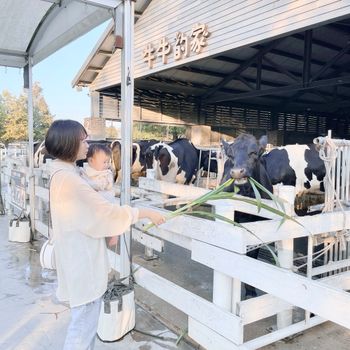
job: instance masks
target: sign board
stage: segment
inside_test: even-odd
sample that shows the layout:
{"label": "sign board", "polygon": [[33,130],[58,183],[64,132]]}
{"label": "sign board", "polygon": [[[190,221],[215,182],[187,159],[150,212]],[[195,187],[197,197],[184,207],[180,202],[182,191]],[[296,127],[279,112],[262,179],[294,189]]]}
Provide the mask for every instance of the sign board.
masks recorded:
{"label": "sign board", "polygon": [[178,61],[190,56],[192,54],[198,54],[202,52],[202,49],[208,45],[207,39],[210,35],[206,24],[198,23],[193,25],[190,33],[177,32],[174,38],[169,39],[165,36],[161,37],[156,45],[152,43],[148,43],[143,50],[143,59],[148,65],[149,70],[153,68],[153,63],[159,58],[163,64],[168,64],[168,58],[172,56],[175,61]]}
{"label": "sign board", "polygon": [[11,204],[22,210],[26,210],[26,177],[25,173],[15,170],[11,170],[11,183],[10,187],[11,191]]}

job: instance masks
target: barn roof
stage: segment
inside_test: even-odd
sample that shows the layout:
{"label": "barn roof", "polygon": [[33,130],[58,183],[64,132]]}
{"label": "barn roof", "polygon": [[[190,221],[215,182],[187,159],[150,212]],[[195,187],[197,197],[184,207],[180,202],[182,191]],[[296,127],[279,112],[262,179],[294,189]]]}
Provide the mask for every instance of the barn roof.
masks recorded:
{"label": "barn roof", "polygon": [[[135,94],[154,96],[165,96],[169,94],[206,104],[242,105],[281,110],[340,113],[345,113],[350,105],[350,75],[349,71],[350,61],[350,14],[343,17],[322,22],[307,28],[301,28],[297,31],[247,46],[227,51],[160,71],[135,79]],[[72,84],[86,86],[90,85],[109,60],[113,51],[113,43],[111,39],[114,31],[111,27],[101,38],[100,42],[88,58]],[[106,86],[99,92],[113,95],[118,94],[119,86]],[[101,52],[110,54],[102,59]]]}

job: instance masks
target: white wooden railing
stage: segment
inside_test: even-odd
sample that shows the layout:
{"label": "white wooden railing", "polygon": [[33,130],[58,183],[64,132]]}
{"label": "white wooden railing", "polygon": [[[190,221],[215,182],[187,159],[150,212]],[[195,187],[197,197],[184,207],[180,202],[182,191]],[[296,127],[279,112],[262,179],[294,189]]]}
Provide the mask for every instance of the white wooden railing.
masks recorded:
{"label": "white wooden railing", "polygon": [[[350,315],[347,310],[350,302],[350,296],[345,290],[350,289],[350,261],[348,252],[322,266],[312,268],[312,248],[314,240],[324,241],[333,237],[334,233],[350,229],[350,212],[347,207],[330,212],[297,218],[298,223],[287,221],[282,224],[277,216],[263,210],[258,214],[271,220],[251,222],[243,225],[254,233],[259,239],[249,233],[244,229],[218,221],[212,221],[186,215],[175,218],[156,228],[150,229],[148,233],[143,232],[144,222],[137,223],[132,231],[134,239],[148,248],[161,252],[167,241],[191,252],[191,259],[212,269],[214,278],[213,289],[213,303],[144,267],[133,263],[133,267],[136,283],[147,290],[188,315],[188,336],[207,349],[256,349],[329,320],[330,320],[350,329]],[[184,186],[146,178],[140,178],[139,187],[132,190],[135,197],[134,205],[140,207],[147,206],[164,213],[169,212],[163,208],[164,203],[183,203],[208,191],[194,186]],[[35,171],[36,179],[35,194],[37,201],[36,213],[34,222],[37,232],[47,237],[48,233],[47,221],[43,220],[42,211],[47,210],[48,190],[40,182],[48,178],[45,167]],[[247,257],[246,253],[252,246],[261,244],[261,240],[266,243],[276,243],[282,267]],[[293,238],[309,237],[308,269],[306,274],[295,273],[293,263]],[[246,327],[257,321],[256,327],[261,327],[258,321],[277,314],[279,320],[276,331],[249,340],[245,338]],[[233,217],[236,210],[257,215],[257,208],[242,202],[230,202],[226,200],[209,203],[216,211]],[[241,300],[241,282],[255,286],[267,293],[248,300]],[[296,323],[292,323],[291,313],[296,307],[307,311],[304,319]],[[109,250],[110,260],[115,270],[120,271],[120,256]],[[281,197],[288,192],[287,199],[291,204],[290,189],[280,188]],[[8,170],[15,162],[9,161],[1,172],[9,174]],[[176,200],[164,199],[168,196],[176,196]],[[292,215],[292,203],[288,209]],[[309,311],[316,315],[310,318]],[[271,201],[265,202],[273,206]]]}

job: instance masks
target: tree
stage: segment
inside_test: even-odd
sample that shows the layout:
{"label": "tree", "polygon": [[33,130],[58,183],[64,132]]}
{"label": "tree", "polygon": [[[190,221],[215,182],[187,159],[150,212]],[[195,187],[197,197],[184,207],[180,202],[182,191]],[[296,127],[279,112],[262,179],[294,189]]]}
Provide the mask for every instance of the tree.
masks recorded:
{"label": "tree", "polygon": [[5,112],[5,107],[2,96],[0,94],[0,139],[1,141],[4,133]]}
{"label": "tree", "polygon": [[[23,141],[28,140],[28,132],[27,134],[28,124],[27,97],[23,92],[18,98],[7,91],[3,91],[0,101],[0,141],[7,143],[15,141]],[[33,86],[33,117],[34,139],[39,140],[43,139],[48,128],[53,121],[53,117],[50,112],[46,102],[42,94],[42,89],[37,81]]]}

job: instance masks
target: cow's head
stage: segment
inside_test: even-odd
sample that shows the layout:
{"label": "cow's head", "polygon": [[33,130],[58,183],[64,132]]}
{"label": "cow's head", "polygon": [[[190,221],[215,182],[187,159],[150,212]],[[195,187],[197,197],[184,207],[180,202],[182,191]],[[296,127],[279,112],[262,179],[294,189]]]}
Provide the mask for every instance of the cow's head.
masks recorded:
{"label": "cow's head", "polygon": [[157,143],[153,145],[149,147],[148,147],[145,153],[146,168],[149,169],[153,169],[154,167],[154,162],[156,158],[156,156],[158,157],[159,152],[163,147],[164,144],[162,143]]}
{"label": "cow's head", "polygon": [[162,174],[164,177],[167,173],[168,175],[169,169],[173,166],[172,162],[172,158],[170,152],[170,151],[167,147],[163,147],[156,153],[155,154],[155,160],[158,161],[158,164]]}
{"label": "cow's head", "polygon": [[251,195],[250,186],[247,186],[247,178],[252,177],[253,178],[271,191],[272,190],[272,186],[265,169],[261,161],[260,157],[265,150],[267,143],[267,136],[262,136],[258,142],[253,135],[245,134],[241,134],[231,145],[223,141],[225,156],[226,154],[226,161],[224,167],[224,173],[222,183],[231,178],[235,179],[235,185],[239,185],[242,190],[242,194]]}

